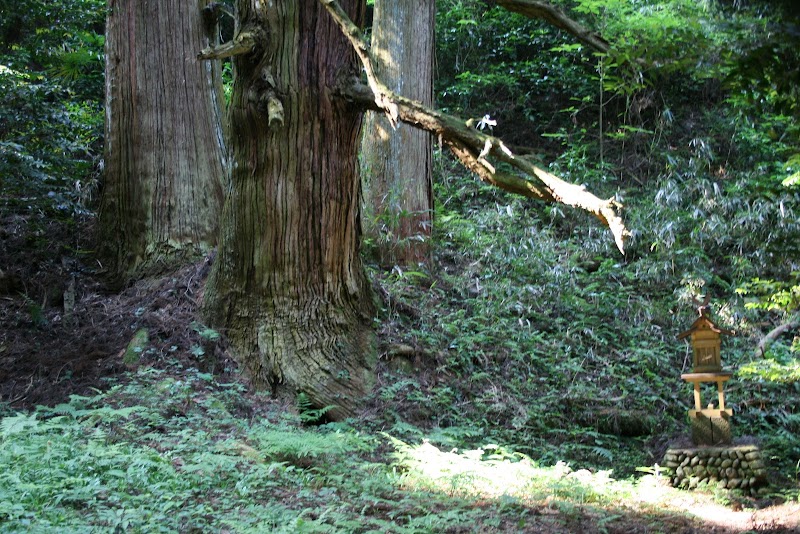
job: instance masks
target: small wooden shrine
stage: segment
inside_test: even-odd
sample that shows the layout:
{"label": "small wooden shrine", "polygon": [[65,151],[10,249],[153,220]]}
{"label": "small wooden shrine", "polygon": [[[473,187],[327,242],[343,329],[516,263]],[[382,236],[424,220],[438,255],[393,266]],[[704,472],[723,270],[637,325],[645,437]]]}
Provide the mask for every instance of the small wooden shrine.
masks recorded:
{"label": "small wooden shrine", "polygon": [[[687,447],[683,442],[676,443],[667,450],[662,464],[670,470],[672,486],[690,489],[714,486],[724,489],[738,490],[756,496],[761,496],[769,493],[765,457],[756,444],[741,442],[737,444],[733,442],[730,421],[734,412],[725,405],[724,383],[732,377],[732,372],[723,370],[720,353],[721,335],[730,335],[734,333],[717,326],[711,319],[708,306],[709,297],[702,304],[697,300],[699,317],[688,330],[678,335],[679,340],[689,338],[693,353],[693,371],[681,375],[682,379],[693,385],[694,397],[694,408],[688,411],[691,427],[691,436],[694,446]],[[701,398],[701,386],[705,383],[716,384],[717,404],[711,403],[704,407]]]}
{"label": "small wooden shrine", "polygon": [[[698,307],[699,317],[688,330],[678,335],[678,339],[690,338],[693,354],[693,372],[680,375],[682,379],[693,385],[695,407],[688,412],[692,428],[692,440],[697,445],[709,445],[730,444],[732,440],[730,420],[734,412],[725,406],[724,383],[731,378],[732,373],[723,370],[721,360],[721,334],[732,335],[733,333],[719,327],[711,320],[708,310],[708,298]],[[704,409],[701,397],[701,387],[702,383],[716,383],[718,404],[709,403]]]}

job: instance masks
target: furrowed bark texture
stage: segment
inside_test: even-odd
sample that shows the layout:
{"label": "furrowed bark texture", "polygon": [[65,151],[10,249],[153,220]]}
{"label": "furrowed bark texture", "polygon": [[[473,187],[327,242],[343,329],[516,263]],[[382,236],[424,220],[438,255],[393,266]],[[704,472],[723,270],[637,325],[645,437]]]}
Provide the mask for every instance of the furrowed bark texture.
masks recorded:
{"label": "furrowed bark texture", "polygon": [[[428,240],[432,225],[432,138],[430,133],[402,123],[395,130],[383,113],[368,112],[365,122],[362,153],[365,193],[366,197],[364,219],[366,233],[375,239],[382,262],[397,262],[408,265],[425,261],[429,252]],[[433,102],[433,66],[435,5],[433,0],[380,0],[375,3],[371,48],[376,74],[392,91],[431,106]]]}
{"label": "furrowed bark texture", "polygon": [[[358,64],[349,44],[318,2],[289,0],[238,0],[239,32],[251,32],[260,36],[253,53],[234,57],[236,76],[230,107],[232,182],[223,213],[220,250],[207,285],[203,310],[211,324],[223,329],[255,385],[305,392],[317,407],[335,407],[327,414],[336,419],[350,415],[372,386],[375,354],[370,290],[359,257],[359,180],[357,160],[362,114],[357,108],[330,94],[338,76],[357,74]],[[363,1],[349,0],[344,8],[357,20],[363,20]],[[283,121],[269,121],[277,99],[282,107]]]}
{"label": "furrowed bark texture", "polygon": [[207,250],[215,245],[223,197],[225,170],[224,144],[220,118],[222,105],[219,66],[195,60],[197,50],[208,44],[209,36],[202,22],[201,12],[206,0],[109,0],[108,9],[106,51],[106,119],[105,172],[100,212],[99,247],[100,257],[116,281],[122,282],[162,270],[179,260]]}

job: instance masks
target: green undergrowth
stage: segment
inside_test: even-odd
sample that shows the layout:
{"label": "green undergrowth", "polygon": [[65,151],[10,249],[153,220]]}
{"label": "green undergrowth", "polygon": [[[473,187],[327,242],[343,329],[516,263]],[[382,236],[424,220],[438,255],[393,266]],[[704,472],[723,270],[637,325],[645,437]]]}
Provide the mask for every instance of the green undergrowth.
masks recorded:
{"label": "green undergrowth", "polygon": [[[475,448],[494,442],[554,466],[557,462],[623,477],[656,466],[669,443],[688,439],[687,410],[692,407],[691,388],[679,376],[691,370],[691,347],[675,338],[697,318],[697,299],[710,298],[713,319],[736,336],[723,338],[722,362],[735,373],[726,390],[735,437],[758,442],[769,455],[776,492],[797,495],[800,455],[798,345],[795,328],[757,354],[758,343],[774,327],[797,320],[800,229],[799,140],[796,92],[772,68],[794,73],[795,60],[782,59],[792,45],[762,33],[768,12],[687,2],[639,3],[578,1],[576,14],[588,14],[614,46],[602,60],[576,44],[563,44],[537,24],[469,2],[446,2],[439,15],[441,56],[446,60],[438,82],[440,105],[474,118],[487,114],[499,120],[493,132],[516,143],[538,147],[540,165],[600,196],[618,200],[631,235],[621,255],[606,230],[586,213],[515,197],[481,184],[440,154],[436,157],[433,259],[427,266],[375,266],[375,274],[389,296],[380,317],[386,361],[395,374],[376,395],[385,408],[377,422],[401,438],[428,437],[435,445]],[[754,65],[764,63],[768,72],[760,75]],[[705,391],[705,402],[716,400]]]}
{"label": "green undergrowth", "polygon": [[53,218],[67,219],[90,215],[91,211],[88,207],[98,189],[100,141],[102,126],[102,107],[95,101],[78,101],[72,98],[68,90],[43,76],[10,69],[3,64],[0,55],[0,213],[35,213],[43,211]]}
{"label": "green undergrowth", "polygon": [[[535,204],[481,185],[440,157],[438,167],[435,259],[427,266],[394,268],[376,273],[391,296],[382,318],[383,334],[417,350],[412,371],[394,366],[399,376],[378,393],[388,407],[381,421],[400,436],[417,437],[424,434],[438,445],[477,447],[495,441],[553,465],[560,461],[625,477],[659,462],[667,443],[689,438],[686,411],[692,407],[691,389],[679,377],[691,369],[691,348],[675,338],[696,319],[696,297],[710,295],[714,320],[737,334],[723,339],[723,364],[736,372],[727,389],[735,436],[759,441],[770,456],[778,491],[796,491],[800,456],[799,421],[800,383],[797,379],[797,343],[775,342],[763,357],[754,355],[757,342],[772,326],[792,316],[788,311],[751,305],[762,297],[741,290],[759,276],[784,277],[796,264],[788,244],[800,235],[797,221],[798,193],[780,184],[780,165],[773,165],[770,175],[760,179],[748,170],[729,169],[726,181],[712,176],[707,165],[690,173],[691,150],[645,190],[620,190],[627,202],[626,217],[633,232],[626,255],[619,254],[606,230],[588,216],[556,206]],[[761,180],[770,200],[761,202],[743,196],[743,184]],[[602,192],[604,178],[596,175],[594,187]],[[569,153],[552,166],[569,166]],[[394,359],[389,345],[385,358]]]}
{"label": "green undergrowth", "polygon": [[[530,457],[492,444],[475,450],[439,450],[426,441],[408,442],[360,427],[356,422],[303,427],[300,415],[271,399],[246,393],[240,383],[221,383],[213,376],[175,363],[162,369],[142,368],[124,381],[91,397],[72,396],[69,402],[24,413],[5,410],[0,425],[0,532],[98,532],[395,532],[500,531],[540,522],[541,509],[549,509],[547,523],[555,528],[585,517],[608,521],[618,520],[617,506],[643,492],[668,491],[652,477],[645,482],[615,481],[608,472],[575,471],[562,462],[549,467]],[[642,500],[643,522],[658,519]]]}

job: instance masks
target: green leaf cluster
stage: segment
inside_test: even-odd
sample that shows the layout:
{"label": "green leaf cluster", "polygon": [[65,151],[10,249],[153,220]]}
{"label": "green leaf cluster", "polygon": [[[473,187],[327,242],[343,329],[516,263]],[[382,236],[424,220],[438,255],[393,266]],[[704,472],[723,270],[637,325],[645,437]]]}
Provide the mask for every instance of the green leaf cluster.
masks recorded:
{"label": "green leaf cluster", "polygon": [[61,0],[53,2],[43,2],[35,0],[21,0],[12,7],[4,7],[0,23],[0,63],[14,70],[46,73],[51,77],[56,77],[61,85],[74,92],[78,100],[101,100],[103,95],[104,36],[105,10],[106,3],[102,0]]}
{"label": "green leaf cluster", "polygon": [[69,215],[87,213],[87,206],[97,188],[99,155],[101,148],[99,143],[102,130],[102,107],[99,102],[88,101],[80,102],[74,101],[65,88],[46,81],[43,75],[26,73],[0,65],[0,185],[3,189],[4,208],[12,210],[47,209]]}
{"label": "green leaf cluster", "polygon": [[105,1],[99,0],[61,0],[57,2],[23,0],[2,8],[0,19],[0,187],[3,191],[3,208],[14,211],[53,210],[67,215],[88,213],[86,208],[97,189],[103,124],[102,109],[103,94]]}

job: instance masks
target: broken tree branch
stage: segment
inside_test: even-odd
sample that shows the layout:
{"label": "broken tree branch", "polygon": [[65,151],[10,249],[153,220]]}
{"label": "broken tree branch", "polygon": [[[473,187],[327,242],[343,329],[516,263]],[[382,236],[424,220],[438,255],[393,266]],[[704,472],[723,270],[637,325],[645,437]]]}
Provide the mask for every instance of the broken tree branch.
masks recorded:
{"label": "broken tree branch", "polygon": [[[399,120],[435,134],[465,166],[477,174],[480,179],[499,188],[528,197],[559,203],[586,211],[594,215],[611,230],[617,249],[624,253],[624,243],[629,233],[617,211],[622,206],[613,199],[603,200],[588,192],[584,187],[569,183],[538,167],[523,157],[516,156],[500,139],[485,134],[456,117],[433,110],[420,103],[395,94],[377,78],[372,67],[372,61],[359,30],[335,0],[319,0],[332,15],[355,49],[366,71],[369,88],[355,79],[342,80],[337,90],[342,97],[367,109],[387,112],[393,124]],[[511,173],[499,172],[488,160],[489,155],[536,180],[531,181]]]}
{"label": "broken tree branch", "polygon": [[[531,198],[559,203],[586,211],[598,217],[611,231],[618,249],[624,253],[624,243],[629,233],[617,211],[622,206],[613,199],[601,200],[581,186],[566,182],[537,166],[524,157],[515,155],[500,139],[484,134],[456,117],[428,108],[421,103],[386,91],[386,95],[396,107],[399,120],[430,132],[439,137],[466,167],[477,174],[481,180],[504,190]],[[338,91],[343,97],[368,109],[380,111],[371,89],[352,79],[339,86]],[[532,181],[511,173],[498,171],[488,160],[489,156],[506,163],[518,171],[536,179]]]}
{"label": "broken tree branch", "polygon": [[197,58],[201,60],[208,60],[223,59],[229,57],[250,53],[256,46],[257,40],[255,34],[251,32],[241,32],[232,40],[217,46],[213,46],[205,48],[198,54]]}
{"label": "broken tree branch", "polygon": [[755,356],[759,358],[763,357],[770,345],[786,332],[797,329],[800,329],[800,321],[791,321],[791,322],[780,325],[775,328],[765,335],[759,342],[755,351]]}
{"label": "broken tree branch", "polygon": [[373,94],[375,103],[379,109],[385,112],[392,127],[396,127],[398,119],[398,111],[390,96],[392,92],[382,83],[377,79],[372,64],[372,60],[367,48],[367,44],[362,37],[360,29],[351,21],[349,17],[336,0],[319,0],[331,15],[357,53],[365,70],[368,83]]}
{"label": "broken tree branch", "polygon": [[282,103],[275,93],[273,91],[269,91],[267,95],[267,102],[268,124],[269,127],[279,127],[284,125],[284,108]]}

